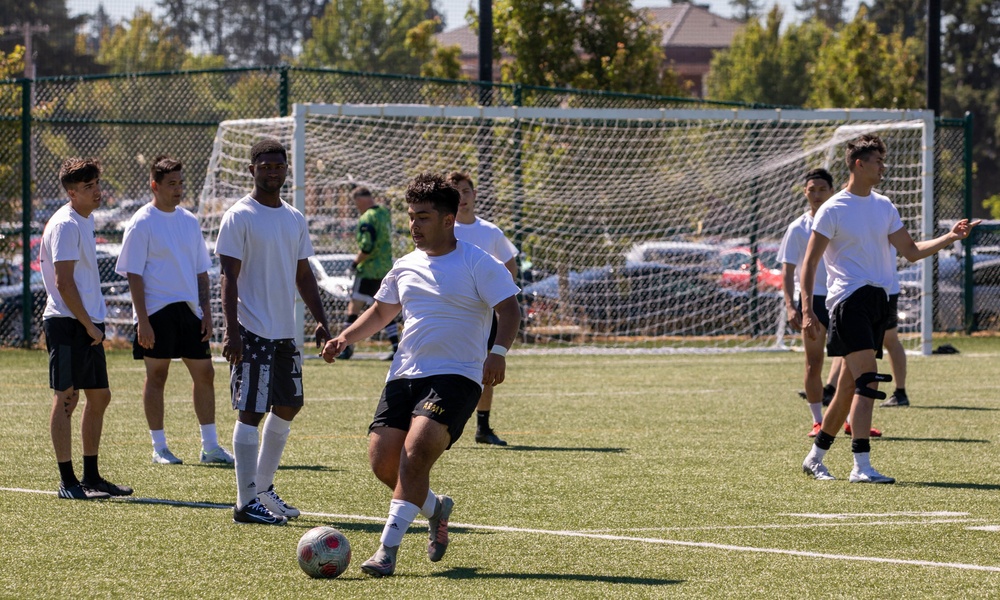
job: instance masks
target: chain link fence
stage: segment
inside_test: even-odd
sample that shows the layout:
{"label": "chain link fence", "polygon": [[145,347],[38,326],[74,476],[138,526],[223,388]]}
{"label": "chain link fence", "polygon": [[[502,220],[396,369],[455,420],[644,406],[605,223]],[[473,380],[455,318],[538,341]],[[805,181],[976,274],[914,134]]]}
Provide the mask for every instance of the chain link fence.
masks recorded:
{"label": "chain link fence", "polygon": [[[125,317],[128,303],[127,284],[113,270],[125,223],[138,207],[150,199],[148,165],[157,154],[169,154],[183,161],[187,179],[184,206],[195,211],[218,124],[223,120],[286,116],[294,103],[372,103],[611,108],[748,108],[752,105],[641,95],[633,95],[288,67],[187,72],[47,78],[0,82],[0,345],[38,345],[41,328],[41,313],[46,299],[36,258],[43,224],[66,199],[56,177],[62,160],[71,156],[93,156],[102,162],[103,207],[94,213],[105,292],[114,313],[123,315],[116,328],[126,336],[132,331]],[[941,227],[965,214],[968,183],[967,125],[963,121],[941,120],[937,128],[936,216]],[[966,319],[965,274],[963,270],[954,281],[959,293],[941,293],[935,317],[935,329],[996,326],[996,319]],[[939,278],[952,275],[943,257],[938,268]]]}

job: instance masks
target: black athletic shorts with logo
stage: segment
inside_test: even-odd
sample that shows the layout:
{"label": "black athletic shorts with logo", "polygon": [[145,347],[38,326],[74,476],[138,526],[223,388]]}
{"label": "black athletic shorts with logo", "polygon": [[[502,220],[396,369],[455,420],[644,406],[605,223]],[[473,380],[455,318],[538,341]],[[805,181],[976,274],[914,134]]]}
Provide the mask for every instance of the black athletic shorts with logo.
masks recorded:
{"label": "black athletic shorts with logo", "polygon": [[[103,343],[95,345],[83,324],[74,318],[62,317],[55,317],[43,320],[43,330],[49,355],[49,378],[50,388],[56,391],[64,391],[68,389],[105,389],[109,388],[106,359]],[[97,323],[96,326],[104,333],[105,323]]]}
{"label": "black athletic shorts with logo", "polygon": [[178,302],[167,305],[148,317],[154,334],[154,348],[146,349],[139,345],[136,324],[133,341],[133,358],[140,361],[145,357],[161,359],[183,358],[190,359],[211,359],[211,351],[208,341],[202,341],[201,320],[191,310],[187,302]]}
{"label": "black athletic shorts with logo", "polygon": [[864,286],[853,293],[834,307],[830,317],[827,341],[827,356],[845,356],[853,352],[864,350],[874,350],[877,358],[882,358],[882,348],[889,307],[888,295],[883,288],[872,286]]}
{"label": "black athletic shorts with logo", "polygon": [[448,448],[460,438],[467,422],[476,408],[482,392],[482,386],[465,376],[445,374],[412,379],[395,379],[386,383],[379,401],[373,421],[368,432],[380,427],[389,427],[409,431],[412,417],[425,416],[448,427],[451,438]]}
{"label": "black athletic shorts with logo", "polygon": [[240,325],[240,333],[243,344],[242,359],[240,363],[231,366],[231,376],[230,383],[233,409],[257,413],[267,413],[272,406],[302,407],[304,402],[302,383],[302,358],[294,339],[267,339],[250,332]]}
{"label": "black athletic shorts with logo", "polygon": [[[825,295],[822,296],[814,295],[812,302],[812,311],[825,328],[829,329],[830,323],[830,315],[825,303],[827,299]],[[796,302],[796,309],[801,316],[801,297],[799,297]]]}

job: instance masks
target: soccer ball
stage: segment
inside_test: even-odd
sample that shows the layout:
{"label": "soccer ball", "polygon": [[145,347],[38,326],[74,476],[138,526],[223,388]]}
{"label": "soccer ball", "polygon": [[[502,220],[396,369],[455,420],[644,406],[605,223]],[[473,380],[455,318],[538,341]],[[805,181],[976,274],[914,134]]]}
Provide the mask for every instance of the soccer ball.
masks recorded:
{"label": "soccer ball", "polygon": [[334,578],[339,576],[348,568],[351,557],[351,550],[349,541],[340,531],[332,527],[324,526],[318,526],[307,531],[301,538],[297,546],[297,554],[299,565],[305,573],[314,578]]}

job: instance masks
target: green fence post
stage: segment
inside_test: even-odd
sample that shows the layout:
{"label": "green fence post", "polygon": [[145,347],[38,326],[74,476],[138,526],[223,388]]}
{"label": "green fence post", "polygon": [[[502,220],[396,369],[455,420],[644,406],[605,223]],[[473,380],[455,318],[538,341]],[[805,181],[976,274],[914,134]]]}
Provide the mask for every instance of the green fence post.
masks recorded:
{"label": "green fence post", "polygon": [[22,174],[22,254],[23,258],[22,297],[22,343],[23,347],[29,347],[34,338],[32,333],[33,301],[31,290],[31,250],[30,246],[31,236],[32,203],[31,194],[31,119],[32,79],[22,79],[22,112],[21,116]]}
{"label": "green fence post", "polygon": [[[977,325],[974,321],[974,310],[973,261],[972,252],[975,235],[970,236],[963,241],[964,273],[964,316],[966,334],[971,334]],[[973,152],[973,116],[971,112],[966,112],[964,120],[964,218],[972,219],[972,174]],[[973,235],[977,231],[973,230]]]}
{"label": "green fence post", "polygon": [[286,64],[279,68],[279,116],[284,117],[289,116],[289,99],[290,95],[289,88],[289,68]]}

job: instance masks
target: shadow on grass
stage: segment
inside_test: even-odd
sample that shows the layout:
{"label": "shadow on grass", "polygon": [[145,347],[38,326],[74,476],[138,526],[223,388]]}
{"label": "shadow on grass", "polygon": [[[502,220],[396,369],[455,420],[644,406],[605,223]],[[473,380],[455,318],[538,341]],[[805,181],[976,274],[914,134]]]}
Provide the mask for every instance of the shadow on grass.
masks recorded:
{"label": "shadow on grass", "polygon": [[[604,453],[625,453],[629,449],[618,447],[567,447],[543,446],[514,445],[509,445],[502,450],[509,451],[525,451],[548,452],[581,452]],[[477,449],[489,449],[489,447],[482,448],[476,446]]]}
{"label": "shadow on grass", "polygon": [[972,406],[911,406],[908,408],[919,410],[944,410],[967,411],[998,411],[1000,408]]}
{"label": "shadow on grass", "polygon": [[956,489],[964,489],[982,491],[995,491],[1000,490],[1000,485],[996,484],[981,484],[954,482],[897,482],[896,487],[924,487],[933,488]]}
{"label": "shadow on grass", "polygon": [[675,585],[685,582],[681,580],[629,577],[605,576],[586,574],[519,573],[481,573],[477,567],[455,567],[436,574],[432,576],[458,580],[489,579],[510,579],[556,581],[566,581],[599,582],[615,584],[648,585]]}
{"label": "shadow on grass", "polygon": [[951,438],[925,438],[911,437],[883,436],[878,443],[895,442],[921,442],[944,443],[977,444],[990,444],[991,440],[981,439]]}

